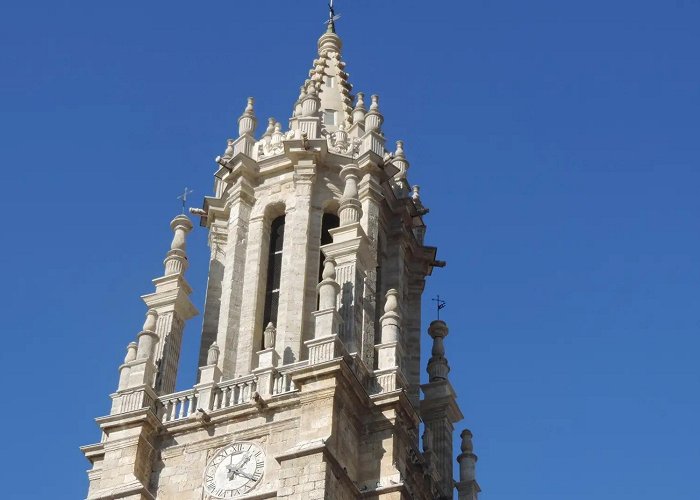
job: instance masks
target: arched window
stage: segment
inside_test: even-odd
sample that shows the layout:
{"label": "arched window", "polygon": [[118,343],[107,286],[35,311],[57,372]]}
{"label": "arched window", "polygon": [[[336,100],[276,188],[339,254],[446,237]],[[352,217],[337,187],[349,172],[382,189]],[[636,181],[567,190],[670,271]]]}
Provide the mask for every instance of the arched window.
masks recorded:
{"label": "arched window", "polygon": [[[321,246],[325,245],[333,242],[332,237],[329,231],[331,229],[339,227],[339,218],[337,215],[330,213],[323,213],[322,223],[321,240],[320,242]],[[320,282],[322,274],[324,257],[321,251],[319,261],[319,267],[318,282]]]}
{"label": "arched window", "polygon": [[285,218],[283,215],[274,219],[271,224],[270,235],[269,253],[267,271],[267,280],[265,296],[265,304],[263,318],[263,329],[271,322],[277,326],[277,320],[279,300],[279,292],[284,238]]}

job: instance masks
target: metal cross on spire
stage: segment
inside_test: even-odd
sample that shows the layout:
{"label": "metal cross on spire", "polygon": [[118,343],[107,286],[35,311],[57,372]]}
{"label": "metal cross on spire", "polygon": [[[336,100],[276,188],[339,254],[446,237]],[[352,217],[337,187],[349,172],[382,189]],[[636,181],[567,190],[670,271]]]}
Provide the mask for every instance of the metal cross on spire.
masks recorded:
{"label": "metal cross on spire", "polygon": [[194,191],[193,190],[188,188],[186,186],[182,194],[177,197],[177,199],[181,200],[182,204],[182,214],[185,214],[186,208],[187,197],[188,195],[193,193]]}
{"label": "metal cross on spire", "polygon": [[444,308],[446,306],[446,302],[440,298],[440,297],[439,293],[436,297],[431,300],[435,302],[436,302],[437,314],[437,320],[441,319],[440,318],[440,310]]}
{"label": "metal cross on spire", "polygon": [[323,23],[328,25],[328,30],[331,32],[335,33],[335,20],[336,22],[339,18],[340,20],[341,15],[336,15],[334,10],[333,1],[334,0],[330,0],[329,7],[329,19]]}

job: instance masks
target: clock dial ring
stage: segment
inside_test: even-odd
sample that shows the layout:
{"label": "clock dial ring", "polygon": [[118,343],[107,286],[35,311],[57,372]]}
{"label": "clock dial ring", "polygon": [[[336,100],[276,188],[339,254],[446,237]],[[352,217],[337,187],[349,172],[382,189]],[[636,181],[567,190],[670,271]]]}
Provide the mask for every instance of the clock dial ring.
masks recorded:
{"label": "clock dial ring", "polygon": [[257,443],[246,441],[235,441],[218,450],[208,462],[205,468],[203,485],[205,493],[211,498],[236,498],[248,493],[258,486],[264,474],[265,464],[265,453]]}

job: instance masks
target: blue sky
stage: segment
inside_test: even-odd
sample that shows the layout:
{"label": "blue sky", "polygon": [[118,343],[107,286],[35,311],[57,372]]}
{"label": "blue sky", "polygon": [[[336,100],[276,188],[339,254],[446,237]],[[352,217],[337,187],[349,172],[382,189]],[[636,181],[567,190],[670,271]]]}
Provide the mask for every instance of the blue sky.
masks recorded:
{"label": "blue sky", "polygon": [[[345,59],[356,91],[380,94],[388,140],[405,139],[412,183],[420,184],[429,211],[427,240],[449,264],[429,278],[424,298],[426,327],[432,315],[431,295],[446,296],[447,351],[465,422],[474,433],[483,500],[627,500],[700,498],[697,468],[700,464],[700,364],[700,196],[700,60],[699,2],[690,0],[640,1],[482,0],[437,2],[357,0],[336,2]],[[92,418],[106,414],[125,346],[139,330],[145,309],[138,296],[150,292],[170,240],[169,220],[180,211],[176,197],[185,185],[194,188],[195,205],[211,191],[214,155],[221,154],[249,95],[255,96],[258,118],[286,119],[312,61],[326,12],[323,1],[171,2],[28,1],[4,6],[0,21],[0,190],[0,204],[7,218],[0,250],[3,262],[1,371],[6,389],[2,413],[4,498],[84,498],[87,464],[77,447],[100,439]],[[208,256],[205,231],[198,227],[189,242],[193,298],[201,309]],[[178,387],[189,387],[193,380],[201,317],[188,324]]]}

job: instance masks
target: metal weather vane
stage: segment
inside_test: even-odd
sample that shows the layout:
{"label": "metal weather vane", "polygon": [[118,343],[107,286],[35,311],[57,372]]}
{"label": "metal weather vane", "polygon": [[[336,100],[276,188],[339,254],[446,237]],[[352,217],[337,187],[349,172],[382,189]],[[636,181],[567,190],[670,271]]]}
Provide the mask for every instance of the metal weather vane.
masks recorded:
{"label": "metal weather vane", "polygon": [[446,301],[441,299],[439,293],[436,297],[431,300],[435,302],[436,302],[437,318],[439,321],[440,317],[440,310],[446,307]]}
{"label": "metal weather vane", "polygon": [[188,188],[186,186],[182,194],[177,197],[177,199],[181,200],[182,204],[182,213],[185,214],[186,208],[186,204],[188,195],[193,193],[194,191],[193,190]]}

